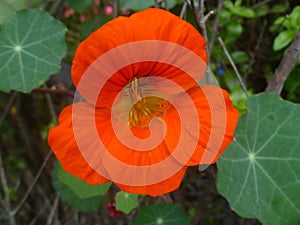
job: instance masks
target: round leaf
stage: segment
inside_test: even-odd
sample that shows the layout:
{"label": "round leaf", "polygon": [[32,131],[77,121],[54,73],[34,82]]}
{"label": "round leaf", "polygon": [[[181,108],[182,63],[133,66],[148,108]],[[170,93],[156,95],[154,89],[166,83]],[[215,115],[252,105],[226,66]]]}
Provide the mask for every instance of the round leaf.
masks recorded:
{"label": "round leaf", "polygon": [[16,10],[19,10],[27,8],[27,0],[0,0],[0,24],[4,24],[13,14]]}
{"label": "round leaf", "polygon": [[96,185],[91,185],[83,181],[64,171],[62,167],[60,165],[58,168],[58,178],[69,188],[73,191],[75,195],[76,195],[80,198],[87,198],[102,195],[104,195],[107,191],[111,184],[111,183],[102,184]]}
{"label": "round leaf", "polygon": [[300,106],[290,102],[282,100],[277,95],[266,93],[250,97],[247,102],[248,108],[247,114],[241,116],[235,134],[235,139],[218,161],[218,166],[217,187],[220,193],[226,197],[229,201],[232,209],[242,216],[249,218],[257,218],[263,223],[281,225],[291,225],[300,224],[300,131]]}
{"label": "round leaf", "polygon": [[119,191],[121,192],[118,192],[115,199],[116,203],[116,209],[119,211],[121,211],[127,214],[133,209],[137,207],[138,205],[138,197],[139,195],[127,193],[128,192]]}
{"label": "round leaf", "polygon": [[182,211],[179,205],[175,204],[166,204],[164,205],[153,205],[146,207],[142,207],[139,211],[137,218],[130,224],[133,225],[172,225],[176,224],[181,225],[189,225],[190,223],[190,217]]}
{"label": "round leaf", "polygon": [[51,15],[44,11],[36,9],[31,10],[26,10],[18,11],[13,17],[0,27],[0,60],[1,64],[0,71],[0,90],[7,92],[13,89],[24,92],[28,92],[44,83],[49,77],[51,75],[59,71],[61,59],[65,56],[67,50],[64,35],[66,28],[62,23],[54,19]]}

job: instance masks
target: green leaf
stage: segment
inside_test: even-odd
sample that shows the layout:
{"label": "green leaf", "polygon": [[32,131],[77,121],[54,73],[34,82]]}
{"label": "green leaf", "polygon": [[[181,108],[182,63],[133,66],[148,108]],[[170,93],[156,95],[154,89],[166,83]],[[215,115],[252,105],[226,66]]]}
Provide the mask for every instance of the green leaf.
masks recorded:
{"label": "green leaf", "polygon": [[0,0],[0,25],[3,24],[13,15],[15,11],[27,8],[27,0]]}
{"label": "green leaf", "polygon": [[250,218],[257,218],[263,223],[281,225],[293,225],[300,224],[300,135],[300,105],[283,100],[278,95],[268,93],[251,96],[247,102],[248,108],[248,112],[244,115],[240,117],[237,128],[235,132],[235,139],[220,158],[217,163],[218,167],[217,186],[219,192],[229,200],[231,208],[243,217]]}
{"label": "green leaf", "polygon": [[140,209],[137,218],[130,224],[133,225],[185,225],[189,225],[191,220],[189,216],[183,212],[178,204],[167,204],[163,205],[153,205],[145,207],[145,206]]}
{"label": "green leaf", "polygon": [[54,165],[54,168],[52,176],[52,184],[56,191],[60,194],[60,199],[61,197],[62,201],[66,202],[72,207],[77,210],[82,211],[95,211],[98,209],[103,196],[100,195],[87,198],[82,198],[76,195],[72,190],[72,189],[59,179],[58,174],[59,167],[61,167],[59,163],[57,161]]}
{"label": "green leaf", "polygon": [[59,71],[61,59],[65,56],[67,50],[64,36],[66,28],[62,23],[54,19],[51,15],[44,11],[36,9],[19,11],[8,21],[4,25],[0,26],[0,60],[1,64],[0,71],[0,90],[7,92],[13,89],[24,92],[28,92],[44,83],[49,77],[51,75]]}
{"label": "green leaf", "polygon": [[257,17],[264,16],[268,14],[270,11],[269,6],[265,4],[266,5],[263,5],[260,7],[254,10],[256,18]]}
{"label": "green leaf", "polygon": [[247,18],[251,18],[255,17],[255,13],[252,9],[248,8],[241,7],[241,8],[235,10],[232,12],[236,15]]}
{"label": "green leaf", "polygon": [[125,10],[126,9],[131,9],[137,11],[143,10],[150,7],[154,5],[154,1],[148,0],[120,0],[119,5],[120,3],[120,8]]}
{"label": "green leaf", "polygon": [[83,181],[64,171],[62,167],[60,165],[58,168],[58,178],[66,185],[72,190],[72,192],[80,198],[87,198],[96,196],[103,195],[107,192],[108,189],[111,185],[111,183],[101,184],[95,185],[91,185]]}
{"label": "green leaf", "polygon": [[272,7],[270,12],[273,13],[282,13],[286,11],[287,9],[285,5],[279,4],[277,5],[275,5]]}
{"label": "green leaf", "polygon": [[225,43],[230,43],[238,39],[241,35],[243,31],[243,26],[242,28],[241,24],[236,21],[231,21],[226,27],[226,32]]}
{"label": "green leaf", "polygon": [[276,51],[280,50],[290,44],[294,38],[297,32],[296,30],[290,29],[291,30],[287,30],[280,32],[278,36],[276,36],[276,37],[273,44],[273,50]]}
{"label": "green leaf", "polygon": [[120,211],[121,211],[127,214],[133,209],[137,207],[138,205],[138,197],[139,195],[127,193],[128,192],[126,192],[121,191],[116,194],[115,202],[116,200],[116,205],[115,205],[117,210]]}
{"label": "green leaf", "polygon": [[94,1],[95,0],[66,0],[67,4],[73,9],[76,11],[82,11],[93,5]]}
{"label": "green leaf", "polygon": [[249,61],[249,57],[247,53],[243,51],[236,51],[231,54],[233,55],[231,55],[233,59],[236,64],[241,63],[247,62]]}
{"label": "green leaf", "polygon": [[289,16],[289,18],[292,22],[297,28],[299,27],[300,19],[300,6],[296,6],[298,7],[295,7],[292,11]]}

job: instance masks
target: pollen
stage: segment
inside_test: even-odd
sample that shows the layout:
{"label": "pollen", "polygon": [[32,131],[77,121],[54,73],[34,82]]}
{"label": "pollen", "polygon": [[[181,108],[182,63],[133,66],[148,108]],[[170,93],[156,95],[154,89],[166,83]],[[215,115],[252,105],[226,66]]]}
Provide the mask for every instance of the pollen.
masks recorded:
{"label": "pollen", "polygon": [[139,86],[137,78],[134,78],[131,83],[131,92],[133,96],[131,97],[137,101],[133,106],[130,111],[129,116],[129,125],[131,128],[135,127],[144,128],[148,128],[149,126],[150,121],[155,117],[162,117],[166,111],[170,108],[171,104],[166,100],[160,97],[154,96],[150,96],[142,98],[140,93],[142,89],[143,88]]}

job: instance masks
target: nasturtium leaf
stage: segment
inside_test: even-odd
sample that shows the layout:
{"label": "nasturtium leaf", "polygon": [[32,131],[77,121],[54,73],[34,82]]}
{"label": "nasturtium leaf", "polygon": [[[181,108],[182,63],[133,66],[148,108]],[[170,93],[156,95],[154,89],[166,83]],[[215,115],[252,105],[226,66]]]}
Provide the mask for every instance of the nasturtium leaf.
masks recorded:
{"label": "nasturtium leaf", "polygon": [[140,195],[134,194],[129,193],[121,191],[117,193],[115,199],[115,205],[117,210],[120,211],[121,211],[127,214],[133,209],[137,207],[138,205],[138,196]]}
{"label": "nasturtium leaf", "polygon": [[1,64],[0,71],[0,90],[7,92],[11,90],[15,90],[24,92],[28,92],[44,83],[49,77],[51,75],[59,71],[61,59],[65,56],[67,50],[64,36],[66,29],[63,24],[44,11],[36,9],[29,10],[24,10],[16,12],[7,22],[0,27],[0,60]]}
{"label": "nasturtium leaf", "polygon": [[276,51],[277,51],[285,47],[290,44],[296,35],[297,31],[298,30],[290,29],[288,30],[287,30],[280,32],[278,36],[276,36],[276,37],[273,44],[273,50]]}
{"label": "nasturtium leaf", "polygon": [[103,195],[107,192],[108,188],[111,186],[111,182],[105,184],[91,185],[83,181],[64,171],[62,167],[60,166],[59,165],[57,175],[60,180],[73,191],[75,195],[76,195],[80,198],[87,198],[96,196]]}
{"label": "nasturtium leaf", "polygon": [[15,11],[27,8],[27,0],[0,0],[0,25],[3,24],[13,15]]}
{"label": "nasturtium leaf", "polygon": [[133,221],[132,221],[131,225],[185,225],[189,225],[191,220],[189,216],[183,212],[178,204],[166,204],[164,205],[157,205],[145,206],[143,207],[139,210],[137,218]]}
{"label": "nasturtium leaf", "polygon": [[300,105],[283,100],[277,95],[269,93],[254,95],[247,100],[248,110],[246,114],[240,117],[238,125],[235,133],[235,139],[220,158],[217,163],[218,167],[217,186],[219,192],[229,200],[231,208],[243,217],[250,218],[258,218],[263,224],[292,225],[300,224],[300,113]]}
{"label": "nasturtium leaf", "polygon": [[75,194],[72,189],[59,179],[58,175],[58,171],[60,166],[58,162],[54,163],[54,168],[52,176],[52,184],[55,189],[59,194],[60,197],[62,201],[66,202],[72,207],[77,210],[82,211],[96,211],[99,207],[101,201],[103,197],[102,195],[95,196],[87,198],[82,198]]}

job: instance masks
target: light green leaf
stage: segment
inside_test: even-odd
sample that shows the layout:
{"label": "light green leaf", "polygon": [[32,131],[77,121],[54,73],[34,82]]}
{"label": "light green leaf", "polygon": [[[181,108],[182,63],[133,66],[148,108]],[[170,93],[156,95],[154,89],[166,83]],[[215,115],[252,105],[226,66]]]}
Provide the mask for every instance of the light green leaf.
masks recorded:
{"label": "light green leaf", "polygon": [[255,13],[252,9],[248,8],[241,7],[241,8],[234,10],[233,14],[234,13],[236,15],[247,18],[251,18],[255,17]]}
{"label": "light green leaf", "polygon": [[139,195],[127,193],[128,192],[126,192],[121,191],[116,194],[115,202],[116,209],[119,211],[121,211],[127,214],[133,209],[137,207],[138,205],[138,197]]}
{"label": "light green leaf", "polygon": [[257,17],[264,16],[268,14],[270,11],[270,9],[268,5],[266,4],[264,5],[263,5],[260,7],[254,10],[256,18]]}
{"label": "light green leaf", "polygon": [[131,9],[137,11],[143,10],[150,7],[154,5],[154,1],[148,0],[120,0],[120,8],[125,10],[126,9]]}
{"label": "light green leaf", "polygon": [[60,165],[58,168],[58,178],[67,186],[71,189],[74,194],[80,198],[87,198],[102,195],[104,195],[107,191],[111,184],[110,182],[105,184],[91,185],[83,181],[64,171],[62,167]]}
{"label": "light green leaf", "polygon": [[182,211],[179,205],[177,204],[167,204],[163,205],[153,205],[146,207],[142,207],[139,211],[137,218],[130,224],[132,225],[189,225],[190,223],[190,217]]}
{"label": "light green leaf", "polygon": [[276,51],[283,49],[285,47],[291,43],[295,36],[297,31],[292,29],[288,30],[287,30],[280,32],[278,36],[276,36],[276,37],[273,44],[273,50]]}
{"label": "light green leaf", "polygon": [[250,218],[257,218],[263,223],[281,225],[293,225],[300,224],[300,131],[300,105],[285,101],[275,94],[267,93],[251,96],[247,101],[248,111],[245,115],[241,116],[235,133],[235,139],[220,158],[217,163],[218,167],[217,186],[219,192],[229,200],[231,208],[243,217]]}
{"label": "light green leaf", "polygon": [[298,28],[300,26],[299,22],[300,24],[300,6],[298,6],[294,8],[289,16],[289,18],[296,27]]}
{"label": "light green leaf", "polygon": [[49,77],[51,75],[59,71],[61,59],[65,56],[67,50],[64,36],[66,29],[62,23],[54,19],[51,15],[44,11],[36,9],[19,11],[9,20],[4,25],[0,26],[0,60],[1,64],[0,71],[0,90],[7,92],[13,89],[24,92],[28,92],[44,83]]}
{"label": "light green leaf", "polygon": [[271,13],[282,13],[286,11],[287,10],[286,6],[282,4],[277,4],[279,5],[274,5],[271,9]]}
{"label": "light green leaf", "polygon": [[0,0],[0,25],[3,24],[13,15],[15,11],[27,8],[27,0]]}

